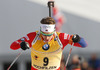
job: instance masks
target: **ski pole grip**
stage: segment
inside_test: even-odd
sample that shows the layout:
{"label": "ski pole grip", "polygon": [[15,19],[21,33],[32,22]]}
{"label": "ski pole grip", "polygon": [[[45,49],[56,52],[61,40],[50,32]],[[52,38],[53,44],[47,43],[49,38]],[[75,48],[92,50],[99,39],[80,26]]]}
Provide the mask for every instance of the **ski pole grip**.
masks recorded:
{"label": "ski pole grip", "polygon": [[49,12],[49,17],[52,17],[52,14],[51,16],[52,12],[52,8],[54,7],[54,1],[50,1],[48,2]]}
{"label": "ski pole grip", "polygon": [[48,3],[48,7],[54,7],[54,1],[49,1]]}

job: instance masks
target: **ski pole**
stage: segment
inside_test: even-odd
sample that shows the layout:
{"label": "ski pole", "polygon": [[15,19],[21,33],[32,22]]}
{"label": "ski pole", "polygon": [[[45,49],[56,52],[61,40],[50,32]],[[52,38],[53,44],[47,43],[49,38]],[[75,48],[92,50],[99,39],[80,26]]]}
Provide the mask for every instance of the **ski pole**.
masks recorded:
{"label": "ski pole", "polygon": [[66,68],[68,64],[68,63],[71,53],[74,43],[72,43],[68,56],[67,61],[66,59],[66,63],[64,69],[65,70],[66,70]]}
{"label": "ski pole", "polygon": [[8,70],[9,70],[19,57],[23,52],[23,50],[22,50],[13,61],[7,69]]}

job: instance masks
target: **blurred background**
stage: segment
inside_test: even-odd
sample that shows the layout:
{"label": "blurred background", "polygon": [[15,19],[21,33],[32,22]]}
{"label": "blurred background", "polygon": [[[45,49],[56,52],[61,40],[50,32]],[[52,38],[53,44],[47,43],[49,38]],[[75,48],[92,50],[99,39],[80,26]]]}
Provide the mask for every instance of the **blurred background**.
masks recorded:
{"label": "blurred background", "polygon": [[[63,22],[60,24],[62,25],[61,29],[63,29],[60,31],[65,33],[72,34],[78,34],[86,40],[88,44],[88,47],[86,48],[81,48],[73,47],[68,67],[69,69],[67,70],[70,70],[70,65],[72,62],[72,58],[74,58],[74,55],[77,55],[78,59],[79,67],[81,66],[82,70],[100,70],[99,68],[100,66],[100,47],[99,43],[100,37],[100,0],[55,0],[55,4],[58,10],[59,13],[60,11],[60,15],[63,16]],[[47,6],[47,4],[48,0],[0,0],[0,70],[6,70],[9,65],[14,59],[17,55],[17,54],[21,52],[21,49],[15,51],[10,49],[10,46],[12,42],[24,36],[28,33],[38,30],[39,30],[40,22],[40,20],[44,17],[50,16],[49,15],[49,10]],[[28,50],[24,52],[10,70],[30,70],[30,62],[31,58],[30,54],[30,50]],[[63,53],[63,57],[62,62],[65,64],[71,45],[67,45],[64,49]],[[63,64],[62,67],[63,69]]]}

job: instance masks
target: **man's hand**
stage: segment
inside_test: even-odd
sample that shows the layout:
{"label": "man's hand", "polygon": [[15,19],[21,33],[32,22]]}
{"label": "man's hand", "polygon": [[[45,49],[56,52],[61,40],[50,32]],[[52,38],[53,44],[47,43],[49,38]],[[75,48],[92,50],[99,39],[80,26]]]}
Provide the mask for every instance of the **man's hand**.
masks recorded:
{"label": "man's hand", "polygon": [[20,43],[20,45],[22,50],[30,49],[29,48],[29,44],[27,42],[23,41]]}
{"label": "man's hand", "polygon": [[80,39],[79,35],[75,34],[74,34],[72,38],[72,40],[75,44],[76,43],[80,41]]}

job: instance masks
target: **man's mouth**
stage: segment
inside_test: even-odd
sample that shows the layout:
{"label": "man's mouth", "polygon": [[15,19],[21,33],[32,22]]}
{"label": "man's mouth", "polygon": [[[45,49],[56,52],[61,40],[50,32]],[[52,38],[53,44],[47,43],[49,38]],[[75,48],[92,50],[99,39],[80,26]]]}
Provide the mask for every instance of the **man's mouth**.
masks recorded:
{"label": "man's mouth", "polygon": [[46,39],[45,39],[46,42],[50,41]]}

